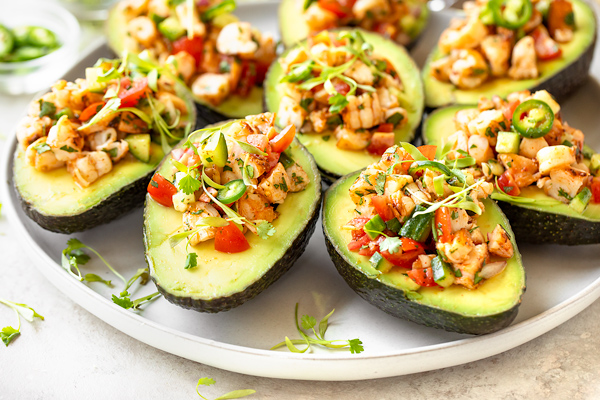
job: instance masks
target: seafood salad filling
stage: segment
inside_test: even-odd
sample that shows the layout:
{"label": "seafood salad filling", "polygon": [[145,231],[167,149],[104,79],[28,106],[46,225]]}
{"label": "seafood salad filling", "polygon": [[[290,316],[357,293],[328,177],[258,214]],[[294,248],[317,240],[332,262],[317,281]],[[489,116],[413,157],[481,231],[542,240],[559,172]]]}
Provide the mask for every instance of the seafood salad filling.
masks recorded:
{"label": "seafood salad filling", "polygon": [[431,73],[434,78],[443,82],[448,82],[461,89],[475,89],[491,79],[506,77],[514,80],[535,79],[540,76],[539,63],[557,59],[563,55],[560,44],[570,42],[576,29],[576,22],[571,2],[566,0],[478,0],[465,2],[463,8],[466,15],[464,19],[453,19],[448,27],[441,35],[438,45],[443,57],[431,62]]}
{"label": "seafood salad filling", "polygon": [[246,22],[239,21],[231,13],[236,7],[235,0],[205,0],[201,1],[179,0],[124,0],[118,6],[120,11],[124,14],[127,21],[127,32],[125,48],[138,51],[145,50],[162,65],[166,65],[190,87],[195,96],[216,107],[232,95],[248,96],[255,86],[262,85],[267,69],[276,56],[276,45],[271,35],[262,33]]}
{"label": "seafood salad filling", "polygon": [[[278,121],[282,126],[293,124],[301,133],[315,133],[322,134],[332,131],[337,141],[337,147],[346,150],[364,150],[380,155],[389,147],[395,143],[394,131],[406,124],[408,119],[407,106],[408,100],[404,97],[403,85],[398,74],[393,67],[386,59],[373,54],[372,47],[363,37],[359,31],[323,32],[307,40],[307,44],[291,50],[280,62],[285,73],[278,87],[283,95],[278,110]],[[324,135],[322,140],[329,140],[330,135]]]}
{"label": "seafood salad filling", "polygon": [[[182,214],[182,225],[179,231],[169,238],[172,248],[186,239],[186,248],[214,239],[214,250],[229,253],[243,252],[251,247],[244,234],[248,231],[266,240],[275,233],[275,228],[271,223],[278,217],[277,206],[284,203],[288,195],[304,190],[311,180],[302,167],[285,151],[295,138],[295,128],[292,124],[278,133],[274,127],[274,114],[264,113],[215,127],[203,129],[192,135],[194,142],[189,139],[182,148],[173,149],[171,161],[175,172],[173,183],[156,173],[148,187],[149,195],[161,205],[173,208]],[[189,257],[195,258],[195,253],[191,252]]]}
{"label": "seafood salad filling", "polygon": [[485,281],[501,273],[514,253],[512,242],[504,228],[499,223],[485,237],[478,225],[478,217],[486,210],[482,200],[488,197],[494,189],[493,185],[483,179],[476,179],[467,171],[462,171],[435,159],[436,147],[428,145],[417,148],[407,143],[386,150],[380,161],[366,168],[350,188],[349,194],[355,206],[354,217],[343,228],[351,231],[352,239],[347,248],[369,258],[370,263],[380,275],[399,269],[421,287],[448,287],[455,284],[470,289],[475,289]]}
{"label": "seafood salad filling", "polygon": [[324,30],[347,26],[356,26],[366,30],[376,32],[403,45],[408,45],[418,34],[420,29],[419,20],[425,8],[425,0],[409,0],[405,1],[391,0],[305,0],[304,5],[304,19],[308,26],[310,34],[314,34]]}
{"label": "seafood salad filling", "polygon": [[191,106],[176,94],[174,81],[160,74],[151,64],[143,62],[132,55],[127,55],[125,61],[100,59],[94,67],[86,69],[86,79],[77,79],[74,83],[61,80],[52,86],[52,90],[30,104],[27,116],[22,119],[16,130],[17,140],[25,151],[28,163],[38,171],[46,172],[65,167],[80,187],[88,187],[112,170],[114,166],[121,161],[127,159],[149,162],[152,154],[151,140],[162,142],[164,147],[170,150],[168,142],[181,140],[191,127],[188,115]]}
{"label": "seafood salad filling", "polygon": [[499,191],[493,198],[520,202],[549,201],[530,198],[517,198],[521,193],[541,190],[554,199],[566,204],[579,213],[583,213],[590,202],[600,203],[600,178],[595,177],[600,171],[600,154],[595,154],[584,142],[584,135],[581,130],[572,127],[562,118],[560,106],[546,90],[531,93],[526,91],[512,93],[504,100],[497,96],[481,99],[476,109],[459,110],[454,117],[456,132],[447,138],[445,147],[449,149],[446,156],[448,162],[457,162],[477,179],[483,179],[494,184]]}

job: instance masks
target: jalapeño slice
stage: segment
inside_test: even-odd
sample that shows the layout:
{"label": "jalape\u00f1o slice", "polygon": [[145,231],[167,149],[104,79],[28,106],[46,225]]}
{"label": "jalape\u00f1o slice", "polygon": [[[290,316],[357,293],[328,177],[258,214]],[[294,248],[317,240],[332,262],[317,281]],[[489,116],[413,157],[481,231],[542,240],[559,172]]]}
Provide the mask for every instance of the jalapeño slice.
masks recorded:
{"label": "jalape\u00f1o slice", "polygon": [[230,204],[240,199],[244,194],[246,190],[246,186],[241,178],[237,180],[233,180],[227,183],[224,188],[219,190],[216,199],[225,204]]}
{"label": "jalape\u00f1o slice", "polygon": [[508,29],[518,29],[527,23],[532,16],[533,8],[532,2],[529,0],[490,0],[488,4],[491,10],[495,24]]}
{"label": "jalape\u00f1o slice", "polygon": [[520,104],[514,111],[512,122],[515,129],[522,136],[528,138],[538,138],[543,136],[551,130],[554,120],[554,114],[551,108],[547,103],[540,100],[530,99]]}

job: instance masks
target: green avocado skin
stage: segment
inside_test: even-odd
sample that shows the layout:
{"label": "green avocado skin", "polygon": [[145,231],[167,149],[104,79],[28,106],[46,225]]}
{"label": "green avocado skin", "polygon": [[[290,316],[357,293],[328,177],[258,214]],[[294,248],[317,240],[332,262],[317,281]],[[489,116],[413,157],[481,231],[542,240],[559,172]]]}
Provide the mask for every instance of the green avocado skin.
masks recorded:
{"label": "green avocado skin", "polygon": [[518,243],[575,245],[594,244],[600,243],[600,221],[593,221],[556,214],[551,212],[539,211],[521,207],[505,202],[499,201],[498,204],[501,208],[509,220]]}
{"label": "green avocado skin", "polygon": [[[318,203],[319,203],[303,231],[293,242],[286,254],[273,265],[268,272],[264,274],[261,278],[242,291],[238,292],[226,297],[221,297],[211,300],[195,299],[191,297],[185,297],[173,295],[162,288],[160,284],[152,274],[152,278],[157,288],[168,301],[183,308],[190,309],[201,312],[212,313],[216,313],[232,309],[255,297],[276,281],[287,272],[303,253],[315,229],[320,210],[321,196],[319,196]],[[146,227],[144,224],[144,242],[148,243],[146,236]]]}
{"label": "green avocado skin", "polygon": [[152,177],[154,171],[151,172],[128,185],[123,187],[106,198],[93,207],[81,213],[72,215],[62,216],[49,215],[41,213],[30,203],[23,198],[14,182],[11,182],[23,209],[26,215],[43,228],[50,231],[58,233],[67,234],[84,231],[109,222],[122,216],[135,208],[139,207],[143,204],[147,187]]}
{"label": "green avocado skin", "polygon": [[518,306],[504,312],[482,318],[471,317],[467,318],[449,311],[422,305],[409,299],[404,291],[384,284],[379,281],[370,278],[350,264],[341,256],[335,244],[325,235],[326,244],[329,255],[339,273],[350,287],[363,299],[390,315],[422,325],[452,332],[480,335],[494,332],[509,326],[518,313]]}

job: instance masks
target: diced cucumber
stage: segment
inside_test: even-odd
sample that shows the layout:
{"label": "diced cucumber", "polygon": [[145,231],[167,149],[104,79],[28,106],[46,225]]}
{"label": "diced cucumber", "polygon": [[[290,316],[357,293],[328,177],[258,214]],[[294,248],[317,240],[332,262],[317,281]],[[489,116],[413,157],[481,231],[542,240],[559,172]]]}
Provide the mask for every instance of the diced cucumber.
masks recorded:
{"label": "diced cucumber", "polygon": [[577,194],[571,201],[568,205],[577,212],[581,214],[585,211],[591,199],[592,195],[591,191],[588,187],[584,187],[584,189]]}
{"label": "diced cucumber", "polygon": [[108,82],[98,82],[98,78],[103,75],[105,71],[102,67],[94,67],[92,68],[86,68],[85,73],[88,89],[93,92],[103,92],[107,86]]}
{"label": "diced cucumber", "polygon": [[382,218],[377,214],[366,223],[363,229],[368,236],[372,239],[376,239],[379,235],[386,227],[386,225]]}
{"label": "diced cucumber", "polygon": [[286,169],[294,165],[296,163],[295,162],[289,155],[284,152],[280,155],[279,163],[280,161],[284,167]]}
{"label": "diced cucumber", "polygon": [[386,273],[390,271],[392,269],[393,265],[378,252],[375,252],[371,258],[370,257],[369,261],[373,267],[382,273]]}
{"label": "diced cucumber", "polygon": [[594,154],[591,158],[589,167],[591,172],[595,175],[597,175],[600,171],[600,153],[596,154]]}
{"label": "diced cucumber", "polygon": [[497,141],[495,149],[497,153],[506,154],[518,154],[521,137],[519,133],[515,132],[509,132],[500,131],[498,134]]}
{"label": "diced cucumber", "polygon": [[186,33],[186,29],[182,25],[177,18],[173,17],[169,17],[164,20],[158,24],[158,29],[162,35],[166,37],[169,41],[175,41],[181,37]]}
{"label": "diced cucumber", "polygon": [[582,150],[582,152],[584,156],[584,158],[589,159],[591,159],[595,152],[589,145],[585,144],[584,143]]}
{"label": "diced cucumber", "polygon": [[136,134],[134,135],[128,135],[124,140],[129,144],[129,150],[133,156],[144,163],[149,163],[150,159],[151,139],[150,134]]}
{"label": "diced cucumber", "polygon": [[151,12],[149,15],[149,18],[158,26],[161,22],[165,20],[166,18]]}
{"label": "diced cucumber", "polygon": [[439,285],[443,287],[448,287],[453,284],[455,279],[455,275],[450,266],[445,262],[438,256],[436,256],[431,263],[433,273],[434,281]]}
{"label": "diced cucumber", "polygon": [[[416,216],[411,216],[411,218],[405,222],[400,231],[400,235],[414,240],[418,242],[424,242],[428,237],[431,232],[431,222],[434,216],[434,213],[429,213]],[[419,211],[424,211],[426,208],[420,205],[414,208],[413,214]]]}
{"label": "diced cucumber", "polygon": [[388,229],[396,233],[399,233],[401,229],[402,226],[400,222],[397,218],[394,218],[386,222],[387,229]]}

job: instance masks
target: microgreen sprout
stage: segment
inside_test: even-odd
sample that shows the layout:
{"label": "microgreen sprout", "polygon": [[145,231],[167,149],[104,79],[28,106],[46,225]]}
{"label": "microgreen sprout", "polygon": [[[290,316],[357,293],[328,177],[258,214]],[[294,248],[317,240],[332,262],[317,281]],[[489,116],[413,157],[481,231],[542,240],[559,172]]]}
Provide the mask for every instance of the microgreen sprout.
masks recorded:
{"label": "microgreen sprout", "polygon": [[[256,391],[251,389],[244,389],[240,390],[235,390],[220,396],[213,400],[218,400],[235,399],[245,397],[256,393]],[[210,386],[216,383],[214,379],[205,377],[206,378],[200,378],[197,384],[196,389],[197,394],[204,400],[209,400],[201,394],[200,395],[199,388],[201,386]]]}
{"label": "microgreen sprout", "polygon": [[126,283],[125,289],[117,296],[113,294],[112,297],[112,301],[116,304],[125,309],[138,309],[142,305],[156,299],[160,296],[160,292],[155,292],[147,296],[142,297],[135,300],[130,299],[131,294],[128,291],[134,282],[140,279],[140,285],[145,285],[149,278],[149,268],[140,268]]}
{"label": "microgreen sprout", "polygon": [[[364,349],[362,343],[359,339],[341,340],[326,340],[324,337],[328,327],[328,321],[336,309],[334,309],[319,322],[318,329],[318,333],[315,329],[316,321],[314,317],[307,315],[303,315],[299,325],[298,318],[298,303],[295,304],[295,322],[296,328],[302,339],[290,339],[286,336],[284,341],[275,345],[270,349],[273,350],[287,345],[288,350],[294,353],[303,353],[310,349],[312,345],[319,345],[327,348],[336,349],[347,349],[353,354],[361,353]],[[315,338],[309,336],[305,331],[312,332]],[[299,349],[296,345],[307,345],[303,349]]]}
{"label": "microgreen sprout", "polygon": [[0,303],[4,304],[14,310],[17,316],[17,322],[18,320],[17,328],[13,328],[12,326],[6,326],[0,330],[0,338],[7,347],[14,339],[20,335],[21,322],[20,317],[23,316],[28,322],[33,322],[34,318],[38,318],[44,321],[44,317],[36,312],[34,309],[25,304],[20,303],[16,303],[6,300],[0,298]]}

